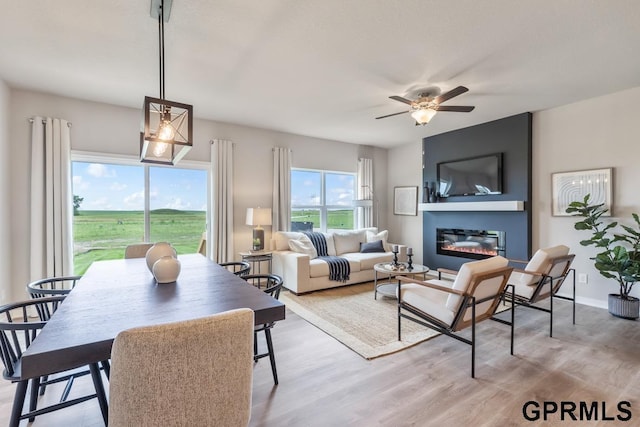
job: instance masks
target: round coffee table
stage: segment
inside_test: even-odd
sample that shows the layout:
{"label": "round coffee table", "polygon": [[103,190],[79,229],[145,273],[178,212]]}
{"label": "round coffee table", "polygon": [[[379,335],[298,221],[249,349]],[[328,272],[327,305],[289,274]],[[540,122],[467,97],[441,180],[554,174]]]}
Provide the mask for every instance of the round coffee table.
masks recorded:
{"label": "round coffee table", "polygon": [[[421,273],[424,279],[430,267],[418,264],[412,264],[411,270],[406,263],[399,263],[398,267],[394,267],[392,262],[385,262],[383,263],[378,263],[374,265],[374,299],[377,299],[377,294],[379,293],[384,296],[393,298],[397,298],[396,293],[398,284],[391,282],[391,278],[397,275],[412,276]],[[378,283],[378,273],[382,273],[387,275],[387,281],[382,283]]]}

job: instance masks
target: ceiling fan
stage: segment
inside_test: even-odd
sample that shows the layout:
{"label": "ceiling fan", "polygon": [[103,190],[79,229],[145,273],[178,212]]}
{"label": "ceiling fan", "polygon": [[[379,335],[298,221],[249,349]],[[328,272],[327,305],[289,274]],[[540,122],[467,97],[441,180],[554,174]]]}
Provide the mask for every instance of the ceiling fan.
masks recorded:
{"label": "ceiling fan", "polygon": [[440,104],[452,98],[467,92],[469,89],[463,86],[459,86],[441,95],[435,96],[429,92],[421,93],[417,99],[413,101],[400,96],[390,96],[391,99],[410,105],[412,109],[405,111],[377,117],[375,119],[379,119],[407,113],[411,113],[412,118],[416,121],[416,125],[426,125],[438,111],[461,112],[470,112],[476,107],[472,106],[442,106]]}

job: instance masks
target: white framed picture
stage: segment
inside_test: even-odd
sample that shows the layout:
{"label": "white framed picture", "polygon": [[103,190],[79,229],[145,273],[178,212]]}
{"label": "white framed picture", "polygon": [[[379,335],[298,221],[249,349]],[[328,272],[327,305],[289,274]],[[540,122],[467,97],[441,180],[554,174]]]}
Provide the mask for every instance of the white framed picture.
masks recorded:
{"label": "white framed picture", "polygon": [[575,171],[552,173],[552,216],[571,216],[565,212],[570,203],[576,201],[582,201],[588,193],[590,196],[590,204],[602,204],[609,210],[604,216],[612,216],[613,188],[613,168],[598,169]]}
{"label": "white framed picture", "polygon": [[417,216],[417,206],[418,186],[402,186],[394,188],[394,215],[402,215]]}

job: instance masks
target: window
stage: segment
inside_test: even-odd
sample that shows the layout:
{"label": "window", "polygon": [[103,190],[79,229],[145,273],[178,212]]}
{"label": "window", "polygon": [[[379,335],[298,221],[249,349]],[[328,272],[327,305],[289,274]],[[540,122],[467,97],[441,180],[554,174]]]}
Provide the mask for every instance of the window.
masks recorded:
{"label": "window", "polygon": [[74,208],[73,225],[74,257],[74,274],[83,274],[93,261],[122,258],[126,245],[148,241],[166,241],[171,243],[179,254],[196,253],[201,237],[206,230],[208,167],[205,163],[194,168],[167,167],[144,165],[137,162],[101,158],[84,161],[81,156],[74,156],[72,163]]}
{"label": "window", "polygon": [[292,231],[312,230],[319,231],[330,231],[340,229],[354,229],[354,210],[353,203],[356,179],[355,174],[313,170],[297,169],[291,169],[291,213]]}

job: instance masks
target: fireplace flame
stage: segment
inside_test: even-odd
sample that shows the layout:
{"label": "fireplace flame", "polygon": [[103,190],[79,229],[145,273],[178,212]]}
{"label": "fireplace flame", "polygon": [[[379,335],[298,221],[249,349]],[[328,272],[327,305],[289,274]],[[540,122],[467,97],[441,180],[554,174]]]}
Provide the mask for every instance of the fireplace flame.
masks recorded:
{"label": "fireplace flame", "polygon": [[488,249],[480,247],[463,247],[450,244],[442,244],[441,249],[449,251],[467,253],[490,256],[494,256],[498,255],[498,251],[495,249]]}

